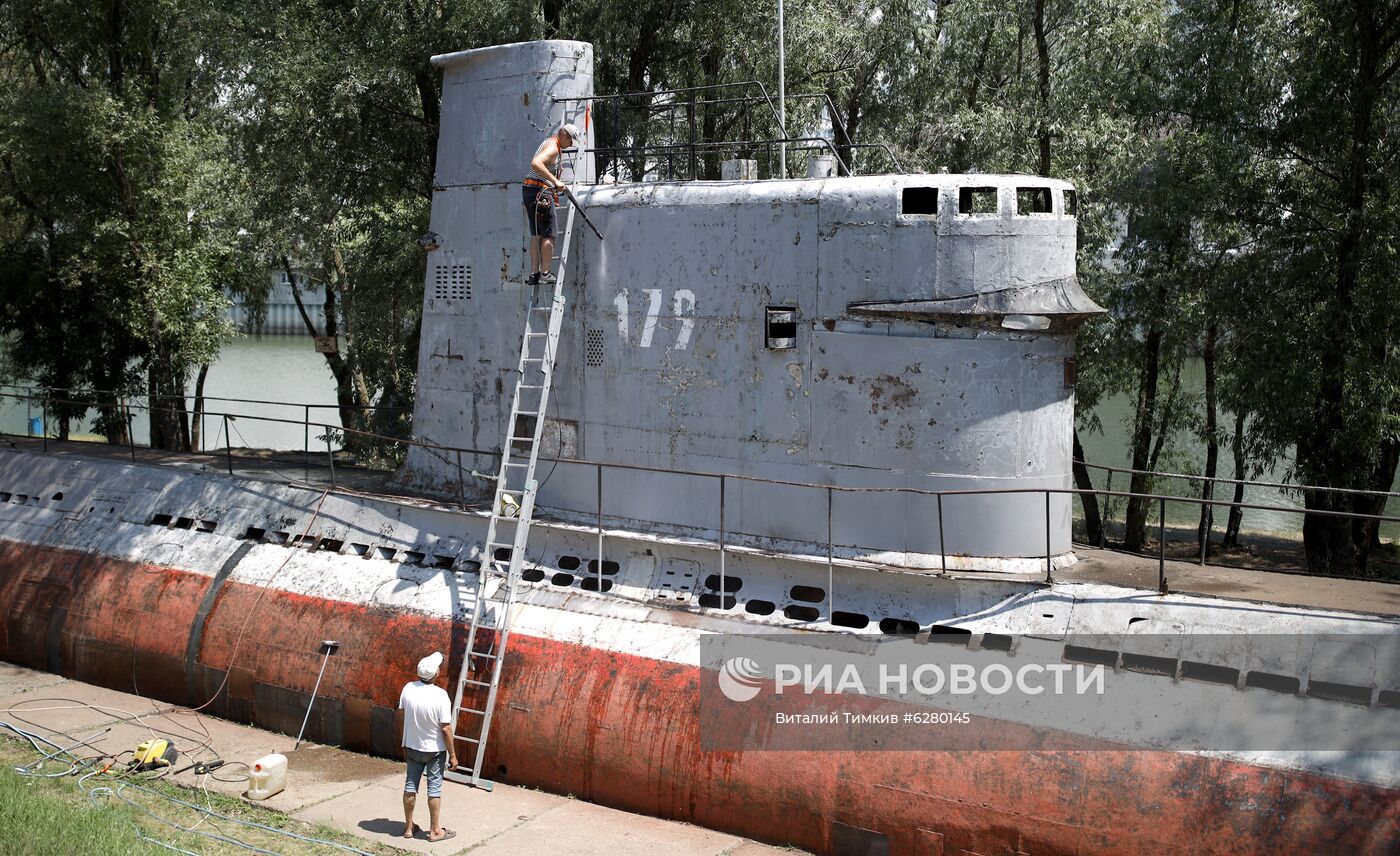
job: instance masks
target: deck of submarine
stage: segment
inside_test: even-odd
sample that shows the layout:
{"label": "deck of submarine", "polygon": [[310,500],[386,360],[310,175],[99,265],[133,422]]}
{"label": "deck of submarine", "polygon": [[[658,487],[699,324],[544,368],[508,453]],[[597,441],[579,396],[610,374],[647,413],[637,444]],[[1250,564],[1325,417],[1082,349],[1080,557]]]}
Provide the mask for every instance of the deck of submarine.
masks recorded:
{"label": "deck of submarine", "polygon": [[[1269,542],[1267,570],[1198,563],[1197,559],[1168,558],[1164,568],[1171,593],[1189,594],[1316,609],[1352,611],[1400,618],[1400,583],[1315,576],[1296,572],[1302,565],[1302,542],[1259,536]],[[230,461],[222,452],[186,453],[88,442],[9,436],[0,445],[0,453],[48,455],[167,467],[180,470],[228,475]],[[1158,578],[1158,556],[1073,544],[1078,561],[1053,573],[1056,584],[1095,583],[1156,591]],[[235,477],[324,489],[332,486],[331,468],[325,457],[313,454],[308,462],[286,455],[278,457],[244,450],[230,460]],[[335,462],[334,492],[457,510],[458,504],[448,497],[409,492],[393,482],[393,473]],[[956,571],[946,575],[950,578],[1043,581],[1044,573],[1021,573]],[[1178,541],[1170,556],[1182,555],[1187,544],[1195,548],[1195,526],[1168,530],[1168,543]],[[549,523],[548,512],[539,510],[535,519]],[[1289,568],[1289,553],[1296,554],[1297,563]]]}

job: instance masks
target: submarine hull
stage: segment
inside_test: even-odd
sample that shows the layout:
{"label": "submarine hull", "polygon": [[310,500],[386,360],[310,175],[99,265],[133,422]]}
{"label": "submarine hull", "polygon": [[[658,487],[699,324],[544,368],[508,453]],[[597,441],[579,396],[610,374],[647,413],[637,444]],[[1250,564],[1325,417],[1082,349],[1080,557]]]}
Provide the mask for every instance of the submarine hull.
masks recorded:
{"label": "submarine hull", "polygon": [[[556,633],[516,632],[506,661],[486,770],[503,780],[823,853],[980,854],[1387,852],[1400,837],[1400,796],[1389,788],[1190,753],[1102,749],[963,752],[706,752],[702,747],[701,694],[715,678],[698,666],[610,649],[606,640],[636,629],[634,620],[600,610],[572,611],[527,604],[524,624],[556,628]],[[0,653],[7,660],[127,692],[133,692],[293,734],[310,699],[320,639],[336,638],[343,643],[326,674],[308,730],[312,739],[391,756],[398,754],[394,707],[400,688],[425,650],[453,651],[446,673],[456,673],[465,627],[449,618],[260,585],[210,573],[9,539],[0,542],[0,601],[7,603]],[[659,647],[684,645],[703,632],[682,622],[656,627]]]}

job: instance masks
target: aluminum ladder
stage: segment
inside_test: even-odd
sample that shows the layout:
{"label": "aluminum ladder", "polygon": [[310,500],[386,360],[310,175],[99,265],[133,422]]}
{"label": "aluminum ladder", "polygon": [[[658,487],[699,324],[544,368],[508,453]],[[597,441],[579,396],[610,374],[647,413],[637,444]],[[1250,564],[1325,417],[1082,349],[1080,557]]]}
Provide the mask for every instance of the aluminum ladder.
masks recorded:
{"label": "aluminum ladder", "polygon": [[[576,208],[570,204],[560,248],[555,282],[549,296],[541,298],[546,286],[536,284],[527,314],[518,363],[518,377],[508,420],[485,543],[480,558],[469,629],[453,701],[453,739],[458,746],[465,744],[473,754],[458,753],[459,765],[446,773],[446,778],[490,791],[494,783],[481,775],[509,637],[513,609],[520,582],[537,492],[535,473],[566,302],[563,289]],[[460,604],[468,588],[460,574],[455,585]],[[464,707],[464,700],[479,699],[485,688],[485,701],[481,708]],[[458,729],[464,714],[471,724],[465,734]],[[460,763],[471,756],[471,764]]]}

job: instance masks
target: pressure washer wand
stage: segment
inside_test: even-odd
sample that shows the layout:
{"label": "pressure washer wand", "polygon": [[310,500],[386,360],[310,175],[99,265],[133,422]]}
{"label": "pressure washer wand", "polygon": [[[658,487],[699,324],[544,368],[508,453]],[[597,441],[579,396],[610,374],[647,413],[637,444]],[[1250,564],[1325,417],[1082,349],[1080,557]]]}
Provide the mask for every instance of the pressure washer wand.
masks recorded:
{"label": "pressure washer wand", "polygon": [[601,233],[589,217],[570,189],[565,185],[560,188],[583,219],[585,223],[602,242],[603,238]]}
{"label": "pressure washer wand", "polygon": [[329,658],[341,644],[336,640],[323,640],[322,647],[324,654],[323,659],[301,728],[298,734],[294,750],[298,749],[306,728],[312,708],[314,704]]}

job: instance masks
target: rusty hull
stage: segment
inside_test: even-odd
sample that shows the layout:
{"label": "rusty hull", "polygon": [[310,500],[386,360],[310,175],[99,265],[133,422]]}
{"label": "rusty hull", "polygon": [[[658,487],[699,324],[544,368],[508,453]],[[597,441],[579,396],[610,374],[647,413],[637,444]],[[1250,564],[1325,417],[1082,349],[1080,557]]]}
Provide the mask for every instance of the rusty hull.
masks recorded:
{"label": "rusty hull", "polygon": [[[507,660],[488,768],[504,780],[827,854],[863,853],[930,854],[1388,853],[1400,837],[1400,795],[1391,789],[1188,753],[1104,750],[1021,752],[704,752],[700,742],[698,708],[703,676],[700,668],[518,634]],[[0,657],[126,692],[134,692],[294,734],[316,676],[319,639],[340,638],[343,652],[331,660],[308,732],[313,740],[391,756],[398,754],[394,710],[398,692],[423,650],[462,651],[461,628],[444,619],[398,610],[333,601],[143,563],[7,542],[0,543],[0,599],[8,605],[0,634]]]}

